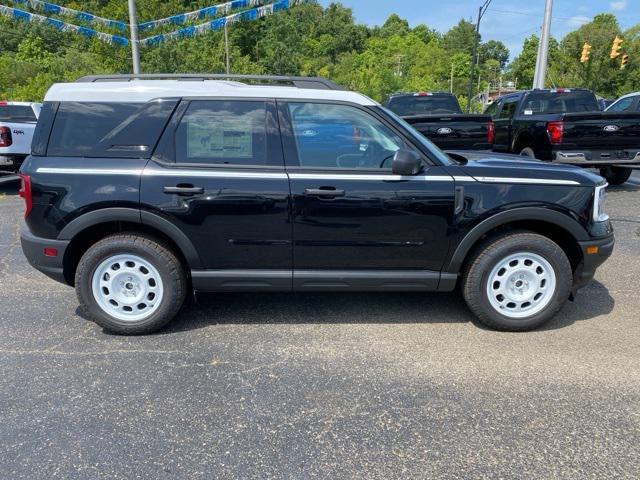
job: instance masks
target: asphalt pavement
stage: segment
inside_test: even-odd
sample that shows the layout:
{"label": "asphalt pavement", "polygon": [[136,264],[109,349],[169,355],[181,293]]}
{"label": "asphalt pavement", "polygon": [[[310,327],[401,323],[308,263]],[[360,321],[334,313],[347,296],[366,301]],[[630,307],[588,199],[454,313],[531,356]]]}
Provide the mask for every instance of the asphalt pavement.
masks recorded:
{"label": "asphalt pavement", "polygon": [[613,256],[599,271],[595,280],[546,327],[539,331],[516,334],[492,332],[476,324],[459,294],[329,294],[275,295],[229,294],[200,296],[199,305],[187,307],[173,324],[160,334],[142,337],[111,336],[78,315],[75,292],[31,269],[22,255],[18,240],[22,201],[9,189],[0,201],[0,478],[244,479],[263,478],[391,479],[395,478],[474,479],[638,479],[640,473],[640,171],[625,186],[610,189],[607,207],[616,227],[617,245]]}

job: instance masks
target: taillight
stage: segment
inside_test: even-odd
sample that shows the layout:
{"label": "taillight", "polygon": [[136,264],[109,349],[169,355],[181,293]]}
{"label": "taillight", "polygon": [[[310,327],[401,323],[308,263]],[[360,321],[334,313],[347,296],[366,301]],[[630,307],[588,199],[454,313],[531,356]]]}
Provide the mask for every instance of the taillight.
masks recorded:
{"label": "taillight", "polygon": [[27,218],[31,212],[32,208],[32,185],[30,176],[23,174],[19,174],[21,181],[21,187],[19,191],[19,196],[24,199],[25,203],[25,207],[24,218]]}
{"label": "taillight", "polygon": [[494,144],[495,140],[495,127],[494,123],[491,119],[488,123],[487,130],[487,140],[489,144]]}
{"label": "taillight", "polygon": [[564,123],[562,122],[553,121],[547,123],[547,130],[551,144],[554,145],[560,144],[563,142],[564,130]]}
{"label": "taillight", "polygon": [[0,126],[0,147],[8,147],[12,145],[12,140],[11,129],[7,127],[2,126],[1,128]]}

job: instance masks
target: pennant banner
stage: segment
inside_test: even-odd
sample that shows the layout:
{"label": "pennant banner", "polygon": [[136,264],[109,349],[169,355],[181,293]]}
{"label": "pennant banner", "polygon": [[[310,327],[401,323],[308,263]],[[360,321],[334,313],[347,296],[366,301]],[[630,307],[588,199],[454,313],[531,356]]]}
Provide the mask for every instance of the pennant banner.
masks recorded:
{"label": "pennant banner", "polygon": [[[143,39],[139,41],[141,46],[154,46],[176,39],[189,38],[212,31],[218,31],[224,29],[225,25],[230,25],[237,22],[255,20],[276,13],[307,1],[308,0],[278,0],[273,3],[237,13],[201,24],[187,27],[165,34],[160,34]],[[250,2],[256,0],[236,0],[228,3]]]}
{"label": "pennant banner", "polygon": [[65,32],[72,32],[80,34],[89,38],[96,38],[110,44],[120,46],[128,46],[129,40],[124,37],[104,33],[88,28],[63,22],[59,20],[31,13],[11,7],[0,5],[0,15],[4,15],[14,19],[29,22],[42,23],[51,26],[60,31]]}
{"label": "pennant banner", "polygon": [[266,3],[270,0],[234,0],[221,4],[207,7],[194,11],[182,14],[174,15],[166,18],[142,23],[137,26],[141,32],[150,30],[162,25],[182,25],[189,22],[217,16],[221,14],[228,14],[230,11],[250,7],[255,7]]}
{"label": "pennant banner", "polygon": [[117,29],[123,32],[127,31],[129,26],[126,22],[107,19],[85,12],[38,0],[11,0],[15,3],[27,5],[32,9],[39,10],[47,14],[54,14],[58,15],[69,16],[85,22],[102,25],[111,28]]}

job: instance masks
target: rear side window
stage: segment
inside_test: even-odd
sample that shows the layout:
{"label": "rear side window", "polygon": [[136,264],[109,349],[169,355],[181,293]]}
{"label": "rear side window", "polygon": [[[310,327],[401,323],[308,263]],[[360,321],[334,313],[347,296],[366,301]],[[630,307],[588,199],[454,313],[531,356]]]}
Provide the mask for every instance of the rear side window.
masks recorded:
{"label": "rear side window", "polygon": [[36,122],[37,120],[36,116],[31,106],[27,105],[0,105],[0,121],[13,122]]}
{"label": "rear side window", "polygon": [[48,144],[47,154],[53,156],[72,156],[132,158],[149,158],[158,139],[177,103],[175,99],[153,101],[143,104],[138,103],[64,102],[59,105]]}
{"label": "rear side window", "polygon": [[201,101],[192,101],[180,122],[175,134],[175,143],[176,161],[180,163],[203,164],[262,165],[268,164],[267,145],[267,110],[265,101],[248,101],[205,100]]}

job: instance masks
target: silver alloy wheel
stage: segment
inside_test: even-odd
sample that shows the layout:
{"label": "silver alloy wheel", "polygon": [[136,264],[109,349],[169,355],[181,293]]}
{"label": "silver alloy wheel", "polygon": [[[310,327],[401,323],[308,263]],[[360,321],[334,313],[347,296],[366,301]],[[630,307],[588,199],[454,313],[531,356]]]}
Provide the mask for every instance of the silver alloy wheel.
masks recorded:
{"label": "silver alloy wheel", "polygon": [[489,301],[492,307],[501,314],[509,318],[520,319],[532,316],[543,310],[552,300],[556,287],[556,275],[554,269],[548,261],[538,254],[522,252],[510,255],[498,262],[489,275],[486,288]]}
{"label": "silver alloy wheel", "polygon": [[119,320],[133,322],[143,320],[152,315],[160,306],[163,296],[163,285],[161,277],[157,270],[151,263],[136,255],[123,254],[110,257],[100,263],[93,273],[92,282],[92,293],[99,307],[107,314]]}

